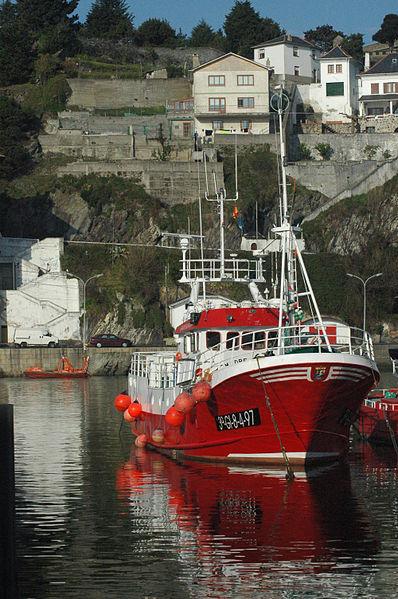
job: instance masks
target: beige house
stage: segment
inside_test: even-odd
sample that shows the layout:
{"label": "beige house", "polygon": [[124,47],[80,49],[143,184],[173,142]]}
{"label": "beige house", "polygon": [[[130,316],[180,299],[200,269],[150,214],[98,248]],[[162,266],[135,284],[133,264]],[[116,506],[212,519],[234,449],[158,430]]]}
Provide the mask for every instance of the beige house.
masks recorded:
{"label": "beige house", "polygon": [[194,120],[196,133],[203,138],[212,137],[215,132],[235,133],[244,135],[265,133],[269,133],[269,68],[233,53],[229,53],[199,66],[193,69]]}

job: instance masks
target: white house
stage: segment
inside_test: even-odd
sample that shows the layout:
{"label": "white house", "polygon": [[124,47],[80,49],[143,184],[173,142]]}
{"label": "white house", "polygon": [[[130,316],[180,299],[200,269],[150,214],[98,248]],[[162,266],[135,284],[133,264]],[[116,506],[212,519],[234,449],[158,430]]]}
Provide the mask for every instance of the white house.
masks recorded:
{"label": "white house", "polygon": [[210,137],[215,131],[231,132],[242,134],[269,133],[269,68],[234,53],[230,53],[193,68],[193,86],[195,130],[202,137]]}
{"label": "white house", "polygon": [[359,108],[361,116],[375,116],[389,114],[398,115],[398,51],[387,55],[366,71],[360,74],[359,81],[360,87]]}
{"label": "white house", "polygon": [[80,339],[79,324],[80,312],[78,279],[68,278],[61,268],[60,258],[63,251],[63,238],[47,238],[43,240],[0,237],[0,321],[2,342],[12,341],[17,328],[41,328],[62,339]]}
{"label": "white house", "polygon": [[300,98],[304,104],[310,104],[316,113],[322,114],[322,122],[340,123],[350,122],[350,117],[358,112],[358,82],[357,78],[361,65],[349,55],[339,46],[336,46],[320,58],[321,70],[321,84],[302,85],[298,87]]}
{"label": "white house", "polygon": [[283,82],[289,81],[303,83],[320,82],[320,50],[313,44],[299,37],[288,34],[285,34],[266,42],[254,46],[254,61],[265,66],[270,67],[275,75],[279,76]]}

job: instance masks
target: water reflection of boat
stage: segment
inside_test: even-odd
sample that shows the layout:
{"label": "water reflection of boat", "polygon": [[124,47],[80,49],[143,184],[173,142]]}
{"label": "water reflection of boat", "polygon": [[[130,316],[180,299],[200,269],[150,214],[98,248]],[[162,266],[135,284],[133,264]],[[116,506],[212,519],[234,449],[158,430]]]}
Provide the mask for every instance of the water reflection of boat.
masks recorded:
{"label": "water reflection of boat", "polygon": [[44,370],[40,367],[33,367],[26,369],[24,373],[26,377],[31,378],[38,379],[61,378],[84,378],[88,376],[89,357],[85,356],[83,359],[81,368],[75,368],[67,357],[62,356],[59,361],[56,369],[52,370]]}
{"label": "water reflection of boat", "polygon": [[229,564],[268,564],[309,561],[307,566],[313,571],[333,570],[341,550],[347,556],[370,556],[378,550],[378,542],[370,527],[364,512],[353,495],[348,466],[341,465],[305,474],[291,482],[287,481],[283,473],[266,473],[258,469],[198,463],[178,463],[155,453],[136,450],[128,463],[121,467],[117,475],[117,488],[119,495],[132,509],[147,513],[152,509],[152,519],[158,527],[161,520],[167,528],[174,522],[175,529],[184,535],[185,547],[189,546],[197,558],[211,560],[213,566]]}

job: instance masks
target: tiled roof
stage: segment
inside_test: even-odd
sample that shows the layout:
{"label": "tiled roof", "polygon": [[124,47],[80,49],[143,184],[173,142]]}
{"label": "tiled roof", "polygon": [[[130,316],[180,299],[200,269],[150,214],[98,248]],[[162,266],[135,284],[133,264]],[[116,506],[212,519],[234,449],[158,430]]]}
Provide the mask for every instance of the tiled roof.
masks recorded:
{"label": "tiled roof", "polygon": [[314,49],[318,49],[317,46],[310,42],[297,36],[289,35],[290,34],[285,34],[275,38],[256,45],[251,48],[259,48],[276,45],[283,44],[283,43],[292,45],[299,46],[309,47]]}
{"label": "tiled roof", "polygon": [[364,75],[371,74],[390,74],[394,73],[398,74],[398,53],[391,53],[384,57],[372,67],[362,74]]}
{"label": "tiled roof", "polygon": [[330,51],[325,54],[321,56],[321,60],[324,59],[333,59],[348,58],[352,58],[349,54],[344,51],[340,46],[333,47]]}

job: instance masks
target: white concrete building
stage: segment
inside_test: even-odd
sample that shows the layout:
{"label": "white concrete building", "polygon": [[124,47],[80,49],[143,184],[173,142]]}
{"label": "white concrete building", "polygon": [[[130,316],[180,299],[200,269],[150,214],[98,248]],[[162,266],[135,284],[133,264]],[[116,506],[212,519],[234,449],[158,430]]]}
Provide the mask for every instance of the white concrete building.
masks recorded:
{"label": "white concrete building", "polygon": [[358,76],[360,68],[360,64],[350,56],[341,48],[337,46],[320,58],[321,70],[321,82],[308,85],[298,85],[298,94],[296,94],[296,108],[299,103],[303,105],[310,105],[323,123],[342,123],[351,122],[350,117],[358,112]]}
{"label": "white concrete building", "polygon": [[360,91],[359,104],[360,116],[398,115],[398,52],[394,52],[384,57],[372,67],[359,75],[359,87]]}
{"label": "white concrete building", "polygon": [[289,81],[299,83],[320,82],[320,50],[313,44],[299,37],[285,34],[266,42],[254,46],[254,61],[265,66],[270,67],[275,75],[279,76],[283,82]]}
{"label": "white concrete building", "polygon": [[47,238],[43,240],[0,237],[0,321],[2,342],[13,341],[15,329],[42,328],[61,339],[80,339],[80,328],[79,323],[80,311],[78,279],[68,278],[61,268],[60,258],[63,251],[63,238]]}
{"label": "white concrete building", "polygon": [[229,53],[197,67],[193,69],[193,86],[195,130],[203,138],[211,138],[215,131],[232,132],[240,134],[269,133],[269,68],[233,53]]}

